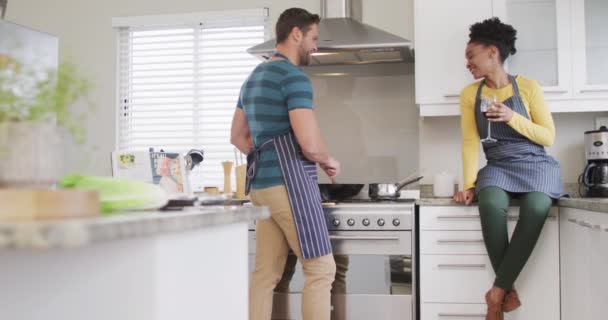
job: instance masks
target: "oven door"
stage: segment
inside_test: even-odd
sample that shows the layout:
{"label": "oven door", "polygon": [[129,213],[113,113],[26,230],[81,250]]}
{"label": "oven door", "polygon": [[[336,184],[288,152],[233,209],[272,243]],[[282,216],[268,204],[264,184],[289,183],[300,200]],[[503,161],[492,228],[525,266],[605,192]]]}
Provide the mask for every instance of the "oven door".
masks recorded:
{"label": "oven door", "polygon": [[[412,295],[415,291],[412,284],[412,235],[410,231],[329,231],[336,263],[336,275],[332,288],[332,320],[405,320],[412,319],[413,312]],[[275,289],[272,320],[301,320],[301,295],[304,284],[304,279],[301,267],[294,255],[290,255],[286,263],[284,275]],[[255,232],[250,231],[250,271],[252,271],[255,263]]]}

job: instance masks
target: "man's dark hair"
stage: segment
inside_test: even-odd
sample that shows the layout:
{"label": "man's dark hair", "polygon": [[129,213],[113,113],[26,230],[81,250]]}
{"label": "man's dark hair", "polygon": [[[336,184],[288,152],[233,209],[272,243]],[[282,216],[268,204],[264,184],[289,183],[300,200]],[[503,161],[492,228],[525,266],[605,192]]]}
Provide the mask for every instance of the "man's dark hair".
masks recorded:
{"label": "man's dark hair", "polygon": [[504,62],[508,56],[516,53],[515,43],[517,31],[510,25],[501,22],[499,18],[494,17],[474,24],[470,26],[469,43],[476,43],[488,46],[492,45],[496,46],[500,54],[501,61]]}
{"label": "man's dark hair", "polygon": [[294,27],[298,27],[305,35],[309,30],[313,24],[318,24],[320,21],[320,17],[316,14],[312,14],[305,10],[300,8],[291,8],[284,11],[280,16],[276,24],[275,30],[276,34],[276,43],[278,44],[284,42],[287,38]]}

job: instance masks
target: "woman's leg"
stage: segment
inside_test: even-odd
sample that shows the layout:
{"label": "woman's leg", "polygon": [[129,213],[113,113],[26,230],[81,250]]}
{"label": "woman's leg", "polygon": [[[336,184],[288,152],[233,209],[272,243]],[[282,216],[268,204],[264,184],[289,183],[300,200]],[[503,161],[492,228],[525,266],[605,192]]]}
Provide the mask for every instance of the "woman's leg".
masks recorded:
{"label": "woman's leg", "polygon": [[532,252],[539,237],[552,204],[552,199],[544,193],[538,192],[531,192],[521,196],[520,213],[519,218],[506,253],[496,274],[495,286],[499,287],[507,291],[511,290],[512,286],[526,263]]}
{"label": "woman's leg", "polygon": [[510,198],[509,194],[501,188],[495,187],[485,187],[478,193],[479,207],[484,242],[495,273],[499,270],[506,252],[509,245],[508,239],[507,220],[507,214]]}

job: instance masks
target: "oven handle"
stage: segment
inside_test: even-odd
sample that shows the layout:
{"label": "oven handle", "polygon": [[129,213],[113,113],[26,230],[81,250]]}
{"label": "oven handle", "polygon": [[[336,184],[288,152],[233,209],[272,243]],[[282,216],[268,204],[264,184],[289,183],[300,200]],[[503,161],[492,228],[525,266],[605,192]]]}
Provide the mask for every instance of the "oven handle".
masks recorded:
{"label": "oven handle", "polygon": [[331,235],[328,237],[332,240],[364,240],[385,241],[399,241],[400,238],[397,236],[347,236],[335,235]]}
{"label": "oven handle", "polygon": [[441,317],[453,317],[472,318],[485,318],[486,316],[486,314],[482,314],[462,313],[439,313],[438,316]]}

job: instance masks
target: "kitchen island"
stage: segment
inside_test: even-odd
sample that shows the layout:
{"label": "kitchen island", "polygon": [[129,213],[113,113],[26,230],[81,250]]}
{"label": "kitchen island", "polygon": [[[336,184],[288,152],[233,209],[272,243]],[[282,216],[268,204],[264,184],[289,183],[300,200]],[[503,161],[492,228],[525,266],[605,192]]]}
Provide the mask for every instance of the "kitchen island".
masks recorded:
{"label": "kitchen island", "polygon": [[44,222],[0,222],[0,319],[124,320],[185,319],[247,319],[248,257],[247,226],[250,221],[269,216],[267,208],[218,206],[175,212],[134,212],[105,217]]}

